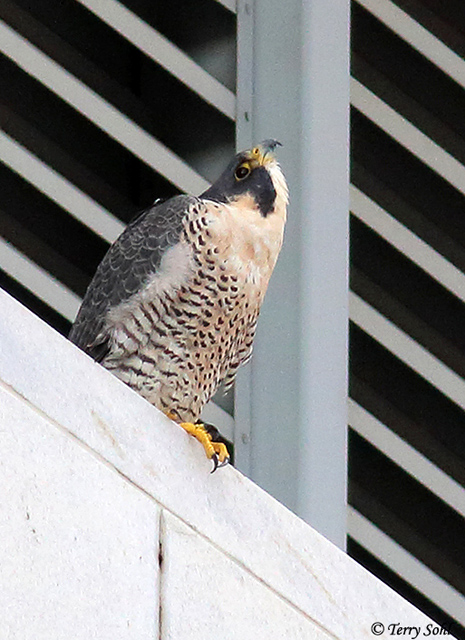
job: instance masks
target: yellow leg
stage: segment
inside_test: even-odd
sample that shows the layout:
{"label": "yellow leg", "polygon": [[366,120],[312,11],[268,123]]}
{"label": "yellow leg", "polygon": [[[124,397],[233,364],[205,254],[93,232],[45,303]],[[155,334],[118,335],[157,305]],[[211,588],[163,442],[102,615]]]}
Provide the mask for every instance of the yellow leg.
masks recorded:
{"label": "yellow leg", "polygon": [[208,458],[213,460],[214,464],[213,473],[218,467],[225,466],[229,461],[229,453],[225,444],[218,442],[213,442],[211,436],[202,424],[184,423],[180,423],[180,426],[188,433],[197,439],[203,446],[206,454]]}

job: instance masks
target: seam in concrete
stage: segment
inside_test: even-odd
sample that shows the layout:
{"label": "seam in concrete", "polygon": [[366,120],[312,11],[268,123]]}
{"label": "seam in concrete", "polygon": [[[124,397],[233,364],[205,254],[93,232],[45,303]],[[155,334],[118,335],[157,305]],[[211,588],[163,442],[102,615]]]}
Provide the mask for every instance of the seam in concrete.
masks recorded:
{"label": "seam in concrete", "polygon": [[[0,387],[24,403],[33,411],[61,432],[70,437],[79,445],[85,449],[92,457],[116,473],[134,487],[143,493],[158,505],[187,526],[209,544],[220,552],[240,568],[274,594],[294,610],[300,614],[334,640],[340,640],[337,636],[293,602],[285,595],[277,590],[262,578],[253,572],[248,566],[221,547],[193,525],[156,498],[148,491],[137,483],[98,452],[93,449],[83,440],[78,436],[34,404],[12,386],[0,379]],[[319,578],[312,573],[313,577],[319,583]]]}
{"label": "seam in concrete", "polygon": [[164,511],[160,507],[159,522],[158,556],[158,600],[159,598],[158,607],[158,640],[162,640],[164,637],[164,595],[164,545],[166,532],[165,527]]}

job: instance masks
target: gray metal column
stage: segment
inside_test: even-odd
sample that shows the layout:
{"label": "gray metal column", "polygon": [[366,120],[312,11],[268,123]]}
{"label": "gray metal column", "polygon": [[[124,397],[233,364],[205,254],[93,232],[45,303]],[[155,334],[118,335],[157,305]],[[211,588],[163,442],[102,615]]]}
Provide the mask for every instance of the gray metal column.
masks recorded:
{"label": "gray metal column", "polygon": [[348,161],[349,53],[348,30],[350,0],[238,0],[238,101],[237,116],[238,146],[242,148],[266,138],[275,137],[285,145],[278,153],[290,186],[291,200],[285,243],[262,310],[252,363],[239,376],[236,391],[236,459],[239,468],[343,549],[346,535],[347,379]]}

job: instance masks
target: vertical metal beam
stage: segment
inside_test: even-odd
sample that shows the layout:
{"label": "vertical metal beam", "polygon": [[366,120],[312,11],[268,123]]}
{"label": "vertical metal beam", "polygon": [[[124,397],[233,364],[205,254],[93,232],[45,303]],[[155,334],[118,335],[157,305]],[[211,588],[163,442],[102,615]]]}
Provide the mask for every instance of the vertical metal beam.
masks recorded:
{"label": "vertical metal beam", "polygon": [[238,0],[238,89],[237,112],[238,146],[243,148],[254,142],[273,137],[284,143],[278,154],[290,186],[291,200],[284,246],[262,310],[252,363],[239,377],[236,392],[236,457],[239,468],[340,547],[344,548],[346,535],[347,383],[348,253],[348,210],[349,14],[349,0]]}
{"label": "vertical metal beam", "polygon": [[321,532],[344,548],[346,537],[347,429],[348,233],[349,205],[348,173],[349,71],[349,0],[304,0],[302,16],[302,122],[301,175],[302,239],[301,265],[304,278],[301,289],[301,394],[300,439],[301,463],[299,469],[298,512]]}

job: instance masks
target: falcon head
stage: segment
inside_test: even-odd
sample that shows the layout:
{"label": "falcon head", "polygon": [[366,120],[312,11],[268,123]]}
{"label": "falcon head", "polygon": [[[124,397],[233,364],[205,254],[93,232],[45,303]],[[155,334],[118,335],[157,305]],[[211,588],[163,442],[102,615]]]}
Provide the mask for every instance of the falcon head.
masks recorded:
{"label": "falcon head", "polygon": [[288,200],[288,190],[284,176],[274,154],[275,149],[280,143],[273,139],[264,141],[251,149],[238,153],[218,179],[201,197],[202,198],[223,203],[235,203],[239,205],[245,201],[252,199],[261,216],[266,217],[278,210],[285,210]]}

